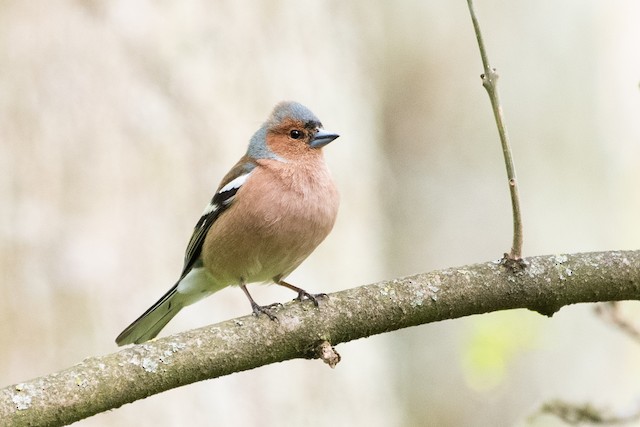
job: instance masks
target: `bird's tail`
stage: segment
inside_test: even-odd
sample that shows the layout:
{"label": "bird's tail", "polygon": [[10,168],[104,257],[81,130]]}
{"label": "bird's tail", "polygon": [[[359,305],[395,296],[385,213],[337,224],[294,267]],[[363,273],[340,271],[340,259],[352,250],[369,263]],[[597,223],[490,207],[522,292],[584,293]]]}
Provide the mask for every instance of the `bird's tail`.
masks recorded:
{"label": "bird's tail", "polygon": [[184,296],[178,292],[178,284],[176,284],[161,298],[136,320],[125,329],[116,339],[116,343],[120,346],[132,343],[138,344],[149,340],[157,336],[158,334],[166,325],[185,305]]}

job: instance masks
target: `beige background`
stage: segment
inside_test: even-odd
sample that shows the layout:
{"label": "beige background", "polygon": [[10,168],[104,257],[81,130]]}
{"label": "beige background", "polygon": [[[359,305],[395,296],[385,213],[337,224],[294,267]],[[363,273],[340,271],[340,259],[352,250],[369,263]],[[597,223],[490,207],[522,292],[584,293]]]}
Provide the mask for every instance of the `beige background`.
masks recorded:
{"label": "beige background", "polygon": [[[171,286],[177,276],[191,229],[224,173],[244,151],[248,140],[278,100],[293,99],[308,105],[339,138],[325,150],[343,198],[339,219],[333,234],[290,279],[309,290],[330,292],[397,276],[498,258],[511,244],[510,208],[501,153],[487,97],[480,84],[481,63],[465,2],[404,0],[395,2],[271,1],[258,5],[248,1],[39,1],[0,3],[0,290],[0,385],[7,385],[65,368],[89,356],[117,351],[113,338]],[[566,307],[550,320],[522,310],[432,324],[338,346],[344,360],[332,371],[316,361],[291,361],[174,390],[80,422],[81,426],[155,425],[228,426],[455,426],[522,425],[541,403],[552,398],[591,402],[620,411],[632,410],[640,395],[639,347],[593,315],[592,306]],[[500,86],[521,187],[527,255],[639,247],[640,126],[640,6],[635,0],[502,2],[476,2],[492,62],[501,75]],[[249,313],[249,305],[239,289],[228,289],[180,314],[163,335]],[[289,291],[253,285],[254,297],[265,303],[293,298]],[[556,425],[551,418],[537,418],[534,425]]]}

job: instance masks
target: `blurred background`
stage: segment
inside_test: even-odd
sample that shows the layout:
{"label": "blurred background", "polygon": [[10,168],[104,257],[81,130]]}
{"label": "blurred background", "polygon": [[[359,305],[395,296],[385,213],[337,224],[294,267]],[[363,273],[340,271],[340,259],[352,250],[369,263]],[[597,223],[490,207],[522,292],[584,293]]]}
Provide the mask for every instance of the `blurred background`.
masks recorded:
{"label": "blurred background", "polygon": [[[0,290],[0,385],[4,386],[66,368],[89,356],[116,352],[115,336],[171,287],[181,269],[184,250],[193,226],[223,175],[245,151],[248,140],[280,99],[296,100],[310,107],[329,129],[342,135],[324,151],[343,198],[335,231],[289,279],[311,291],[332,292],[398,276],[495,259],[510,249],[512,224],[504,164],[488,99],[479,79],[482,68],[466,2],[405,0],[393,2],[298,1],[80,1],[60,0],[25,2],[0,1]],[[79,422],[80,426],[175,425],[208,426],[460,426],[563,425],[551,417],[529,418],[544,401],[557,398],[593,404],[621,412],[634,410],[640,401],[640,346],[594,315],[592,304],[564,308],[550,320],[522,309],[426,325],[338,346],[343,360],[334,371],[316,361],[291,361],[177,389]],[[640,2],[579,0],[525,2],[477,1],[476,5],[492,64],[501,73],[500,89],[515,158],[523,206],[526,255],[636,248],[640,245],[640,54]],[[185,310],[161,334],[165,335],[250,313],[244,294],[234,287]],[[292,299],[291,291],[254,285],[251,292],[262,304]],[[638,315],[633,304],[624,309]]]}

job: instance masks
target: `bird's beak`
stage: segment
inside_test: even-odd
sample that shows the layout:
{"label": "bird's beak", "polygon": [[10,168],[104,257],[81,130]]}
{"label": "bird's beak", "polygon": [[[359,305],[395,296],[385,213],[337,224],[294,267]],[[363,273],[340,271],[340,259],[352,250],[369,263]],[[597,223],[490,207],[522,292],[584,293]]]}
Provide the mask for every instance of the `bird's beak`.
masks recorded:
{"label": "bird's beak", "polygon": [[340,136],[334,133],[329,132],[319,129],[313,139],[309,144],[310,147],[315,148],[320,148],[328,144]]}

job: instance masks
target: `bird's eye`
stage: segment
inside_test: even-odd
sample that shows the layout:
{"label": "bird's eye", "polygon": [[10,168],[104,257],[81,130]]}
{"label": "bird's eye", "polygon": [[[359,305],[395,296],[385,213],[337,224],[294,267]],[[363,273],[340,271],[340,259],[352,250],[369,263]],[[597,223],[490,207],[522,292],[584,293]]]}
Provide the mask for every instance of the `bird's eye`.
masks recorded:
{"label": "bird's eye", "polygon": [[295,140],[302,138],[304,134],[303,133],[302,131],[295,129],[290,131],[290,137],[293,139],[297,139]]}

